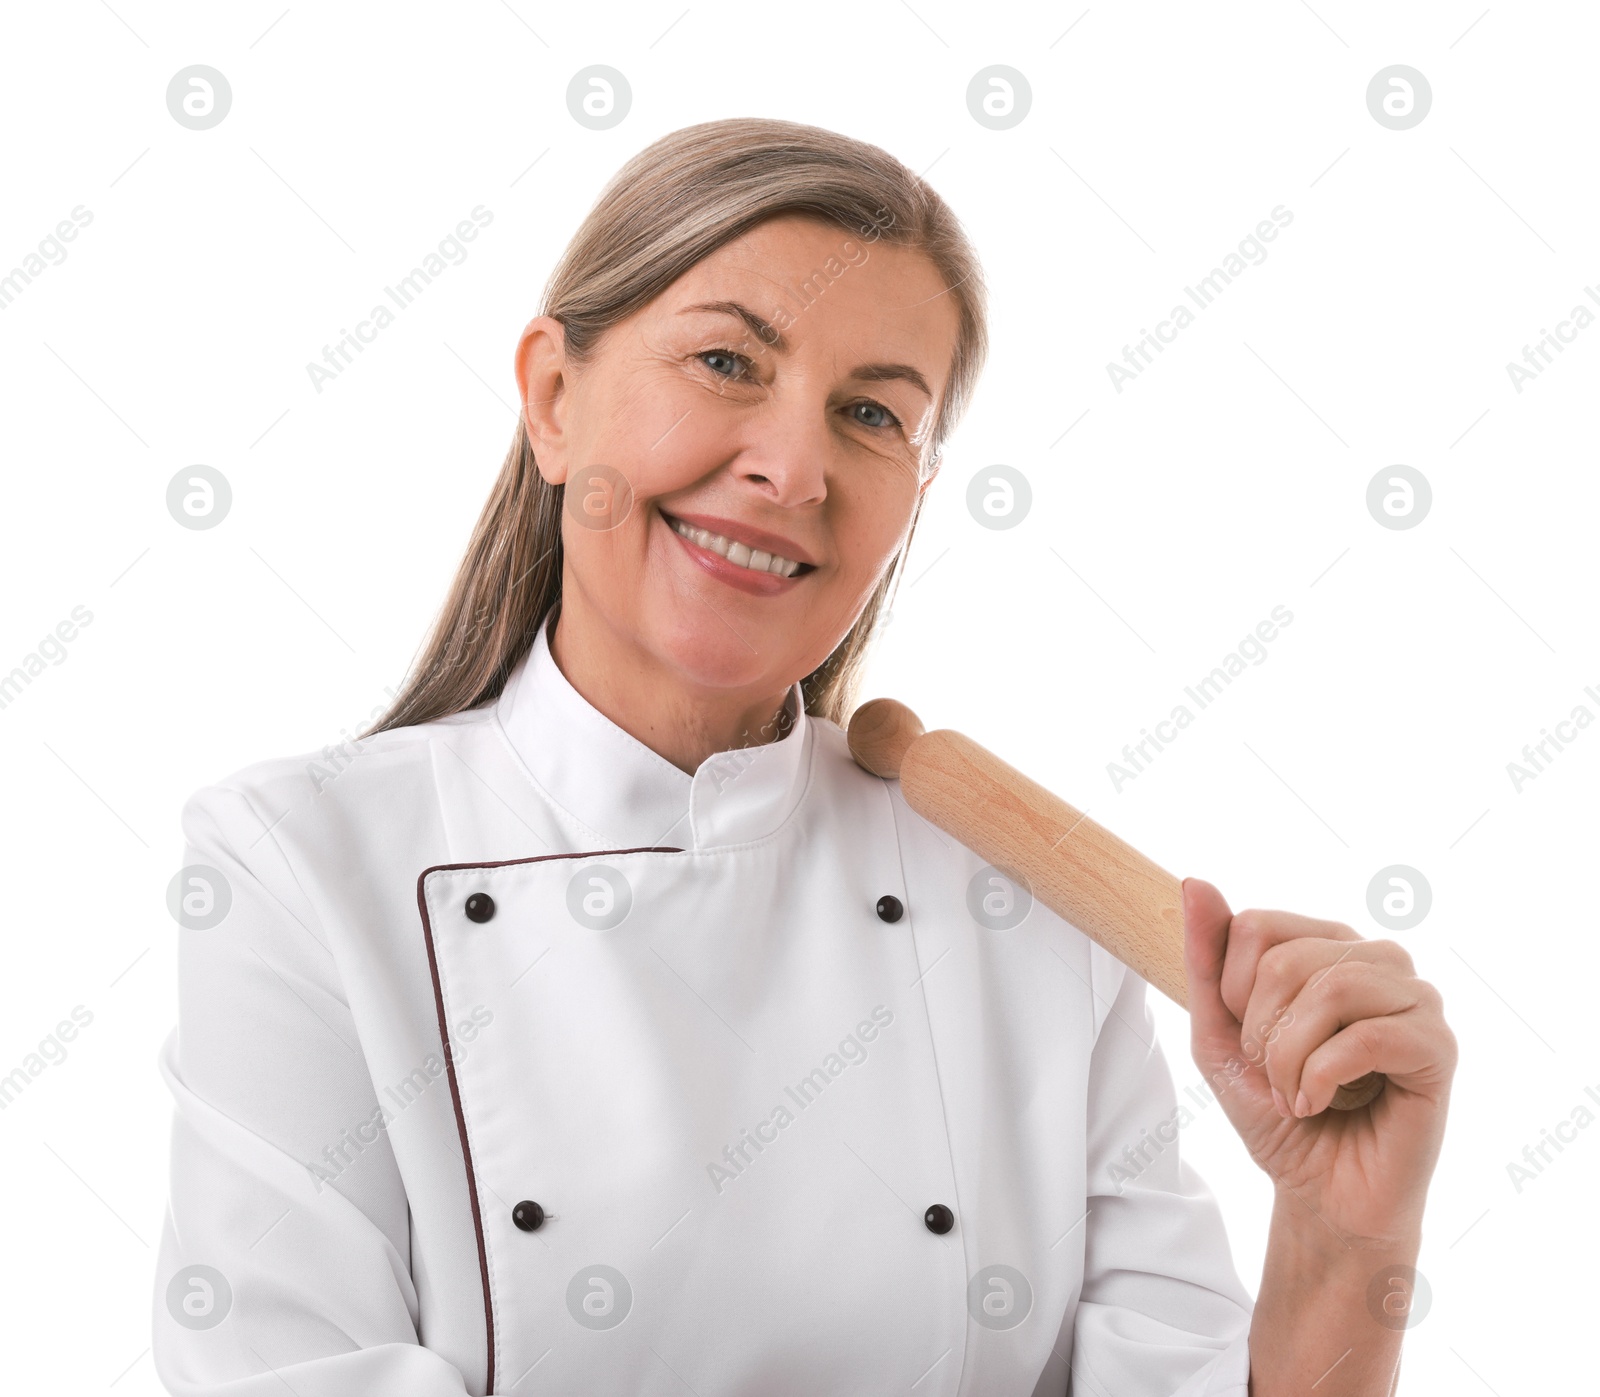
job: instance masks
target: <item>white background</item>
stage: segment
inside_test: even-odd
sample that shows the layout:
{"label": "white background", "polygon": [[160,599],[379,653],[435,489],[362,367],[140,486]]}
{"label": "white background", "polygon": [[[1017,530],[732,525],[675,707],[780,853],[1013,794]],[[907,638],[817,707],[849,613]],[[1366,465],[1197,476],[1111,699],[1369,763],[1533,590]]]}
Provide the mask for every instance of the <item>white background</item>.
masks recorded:
{"label": "white background", "polygon": [[[1210,877],[1232,901],[1337,918],[1374,937],[1367,883],[1389,863],[1423,871],[1434,905],[1400,940],[1442,992],[1463,1053],[1420,1264],[1433,1305],[1407,1339],[1403,1391],[1571,1391],[1590,1329],[1600,1128],[1589,1126],[1518,1193],[1506,1166],[1600,1088],[1594,1019],[1597,724],[1517,791],[1506,766],[1600,684],[1594,617],[1597,325],[1518,393],[1505,367],[1600,284],[1595,12],[1583,4],[1284,4],[977,7],[940,0],[819,7],[449,5],[168,6],[125,3],[18,6],[8,12],[1,276],[82,204],[94,221],[0,313],[5,459],[0,673],[20,664],[79,605],[94,619],[0,715],[7,920],[0,998],[0,1075],[17,1066],[79,1004],[94,1020],[0,1115],[8,1262],[0,1276],[9,1390],[157,1392],[147,1339],[170,1107],[153,1059],[175,1016],[174,932],[164,895],[183,854],[177,815],[186,794],[252,761],[340,742],[400,688],[503,456],[515,413],[511,353],[557,255],[613,169],[663,132],[724,115],[787,116],[876,142],[928,176],[970,229],[993,289],[993,353],[974,408],[947,452],[868,685],[979,739],[1179,873]],[[1225,1208],[1240,1273],[1255,1287],[1271,1192],[1215,1106],[1180,1137]],[[319,395],[305,368],[480,203],[494,220],[454,266]],[[1279,604],[1295,619],[1215,705],[1119,793],[1106,766]],[[1294,222],[1137,380],[1117,393],[1105,368],[1281,203]],[[166,511],[168,481],[202,462],[232,482],[233,513],[214,531],[181,529]],[[981,529],[965,508],[969,478],[1000,462],[1028,477],[1034,504],[1014,530]],[[568,115],[567,81],[593,62],[626,74],[634,106],[618,127],[595,133]],[[167,114],[168,81],[193,62],[218,68],[234,93],[226,121],[195,133]],[[1434,504],[1415,529],[1381,528],[1365,507],[1369,479],[1398,462],[1427,476]],[[1396,62],[1426,74],[1433,107],[1414,129],[1386,130],[1367,110],[1368,80]],[[996,62],[1021,70],[1033,90],[1027,119],[994,132],[968,114],[967,82]],[[1161,1000],[1160,1027],[1179,1090],[1197,1080],[1181,1011]]]}

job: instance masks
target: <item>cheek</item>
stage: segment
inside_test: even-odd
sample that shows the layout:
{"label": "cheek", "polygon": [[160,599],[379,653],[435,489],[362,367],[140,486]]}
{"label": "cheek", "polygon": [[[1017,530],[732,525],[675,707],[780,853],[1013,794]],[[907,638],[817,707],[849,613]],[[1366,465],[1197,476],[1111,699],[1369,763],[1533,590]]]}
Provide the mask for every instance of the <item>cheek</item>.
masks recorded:
{"label": "cheek", "polygon": [[671,374],[622,395],[599,415],[602,426],[588,446],[592,459],[609,464],[626,476],[639,499],[646,500],[683,489],[710,473],[731,454],[733,418],[726,403]]}
{"label": "cheek", "polygon": [[840,561],[840,584],[864,596],[879,580],[900,546],[910,521],[915,494],[912,488],[888,488],[888,482],[879,481],[875,489],[854,491],[841,499],[839,490],[829,492],[839,502],[833,525]]}

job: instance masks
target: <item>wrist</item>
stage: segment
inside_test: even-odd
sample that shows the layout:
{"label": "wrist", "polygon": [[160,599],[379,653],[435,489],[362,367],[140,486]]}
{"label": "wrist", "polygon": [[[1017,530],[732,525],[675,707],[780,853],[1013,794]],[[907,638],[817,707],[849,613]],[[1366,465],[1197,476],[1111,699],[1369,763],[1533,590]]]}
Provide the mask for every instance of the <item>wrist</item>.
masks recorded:
{"label": "wrist", "polygon": [[1421,1217],[1402,1217],[1372,1234],[1349,1234],[1338,1230],[1311,1210],[1304,1201],[1282,1187],[1275,1194],[1271,1223],[1269,1250],[1298,1267],[1339,1270],[1364,1271],[1392,1262],[1414,1263],[1421,1249]]}

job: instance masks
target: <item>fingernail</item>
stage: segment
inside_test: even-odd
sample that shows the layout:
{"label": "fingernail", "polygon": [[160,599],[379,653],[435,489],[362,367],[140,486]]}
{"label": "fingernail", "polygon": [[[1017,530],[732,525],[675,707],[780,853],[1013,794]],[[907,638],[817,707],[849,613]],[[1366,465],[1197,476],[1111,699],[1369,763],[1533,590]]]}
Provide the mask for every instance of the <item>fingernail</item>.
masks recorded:
{"label": "fingernail", "polygon": [[1310,1113],[1310,1103],[1305,1093],[1302,1089],[1298,1094],[1295,1109],[1295,1115],[1298,1117],[1303,1117]]}
{"label": "fingernail", "polygon": [[1279,1089],[1273,1086],[1271,1091],[1275,1106],[1281,1116],[1288,1118],[1290,1114],[1286,1099]]}

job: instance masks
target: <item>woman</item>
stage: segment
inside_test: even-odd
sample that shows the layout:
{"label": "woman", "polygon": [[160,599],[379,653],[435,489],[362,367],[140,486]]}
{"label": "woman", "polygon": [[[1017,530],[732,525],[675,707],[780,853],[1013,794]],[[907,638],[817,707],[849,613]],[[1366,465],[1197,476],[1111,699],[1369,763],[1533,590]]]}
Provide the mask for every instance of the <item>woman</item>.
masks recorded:
{"label": "woman", "polygon": [[[1176,1100],[1140,978],[923,819],[850,759],[843,737],[869,641],[985,352],[983,282],[957,221],[927,185],[878,148],[795,123],[735,119],[672,133],[623,167],[570,245],[516,351],[523,419],[416,677],[347,761],[293,757],[256,764],[196,793],[186,805],[180,1025],[162,1059],[178,1108],[156,1311],[156,1363],[173,1393],[436,1397],[467,1392],[1137,1394],[1388,1393],[1456,1052],[1436,995],[1397,946],[1284,912],[1231,913],[1214,887],[1189,879],[1184,895],[1195,1058],[1278,1197],[1259,1302],[1239,1284],[1215,1202],[1172,1142]],[[1389,1085],[1369,1108],[1324,1112],[1336,1086],[1376,1069]]]}

